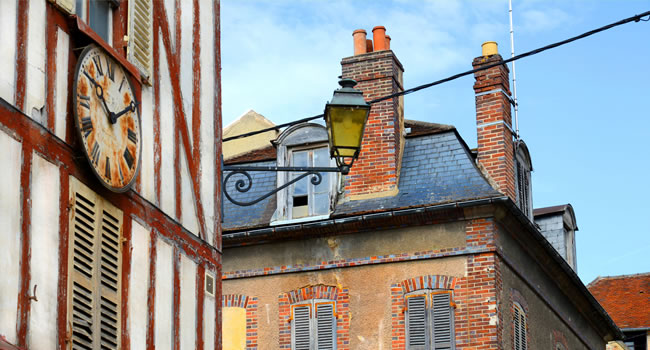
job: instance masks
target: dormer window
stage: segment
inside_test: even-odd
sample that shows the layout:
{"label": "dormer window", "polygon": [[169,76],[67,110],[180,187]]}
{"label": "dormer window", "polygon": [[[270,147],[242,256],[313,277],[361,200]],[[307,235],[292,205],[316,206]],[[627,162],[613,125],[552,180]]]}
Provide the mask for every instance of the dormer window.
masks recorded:
{"label": "dormer window", "polygon": [[515,144],[515,171],[517,191],[517,205],[526,216],[533,220],[531,179],[532,165],[531,159],[526,144],[521,140]]}
{"label": "dormer window", "polygon": [[[288,221],[300,221],[324,218],[328,217],[331,211],[335,197],[338,174],[329,172],[323,172],[321,183],[315,186],[311,181],[312,175],[305,177],[294,184],[279,192],[277,196],[277,209],[272,220],[272,224],[281,224]],[[305,167],[331,167],[336,165],[329,154],[327,130],[324,126],[312,123],[307,123],[294,126],[282,132],[274,142],[277,148],[277,166]],[[277,176],[277,185],[281,186],[305,173],[302,172],[280,172]]]}

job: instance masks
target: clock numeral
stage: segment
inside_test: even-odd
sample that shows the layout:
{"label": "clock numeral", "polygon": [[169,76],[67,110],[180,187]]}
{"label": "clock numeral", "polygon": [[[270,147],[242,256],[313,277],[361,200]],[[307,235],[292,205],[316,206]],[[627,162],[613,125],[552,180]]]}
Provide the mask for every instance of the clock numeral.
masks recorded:
{"label": "clock numeral", "polygon": [[107,74],[110,79],[114,82],[114,74],[115,72],[113,62],[108,59],[108,57],[106,57],[105,60],[106,60],[107,68]]}
{"label": "clock numeral", "polygon": [[97,76],[100,76],[104,74],[101,62],[101,58],[99,56],[95,56],[94,55],[93,60],[97,69]]}
{"label": "clock numeral", "polygon": [[81,128],[84,133],[84,137],[86,138],[89,136],[93,129],[93,125],[92,122],[91,117],[83,117],[81,121]]}
{"label": "clock numeral", "polygon": [[91,154],[92,161],[95,166],[97,166],[99,158],[101,153],[99,148],[99,144],[96,142],[95,141]]}
{"label": "clock numeral", "polygon": [[129,168],[129,169],[133,167],[134,161],[133,155],[130,153],[128,148],[126,149],[125,150],[123,156]]}
{"label": "clock numeral", "polygon": [[[78,95],[79,100],[80,98],[79,104],[87,109],[90,109],[90,104],[89,106],[90,98],[91,97],[84,95]],[[84,72],[85,74],[85,71]]]}
{"label": "clock numeral", "polygon": [[128,129],[127,132],[128,139],[135,144],[137,144],[137,134],[133,131],[130,129]]}
{"label": "clock numeral", "polygon": [[111,180],[110,161],[110,157],[107,156],[106,158],[105,167],[105,176],[110,182]]}
{"label": "clock numeral", "polygon": [[122,174],[121,166],[118,164],[119,175],[120,179],[120,183],[123,183],[124,181],[123,172]]}

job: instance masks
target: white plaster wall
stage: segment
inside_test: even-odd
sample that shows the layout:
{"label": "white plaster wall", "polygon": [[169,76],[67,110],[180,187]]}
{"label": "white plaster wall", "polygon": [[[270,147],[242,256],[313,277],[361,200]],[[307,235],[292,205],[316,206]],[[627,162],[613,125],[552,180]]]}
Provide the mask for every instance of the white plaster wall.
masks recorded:
{"label": "white plaster wall", "polygon": [[206,293],[204,299],[204,307],[203,334],[205,349],[211,349],[215,348],[215,332],[216,322],[215,297],[211,296]]}
{"label": "white plaster wall", "polygon": [[180,349],[194,350],[196,346],[196,331],[197,327],[196,316],[196,283],[197,267],[196,263],[184,255],[181,255],[180,276],[180,298],[181,302],[180,307]]}
{"label": "white plaster wall", "polygon": [[16,21],[17,15],[17,1],[0,1],[0,32],[1,30],[4,45],[0,51],[0,97],[14,106],[16,62],[16,31],[17,25]]}
{"label": "white plaster wall", "polygon": [[19,288],[21,240],[21,201],[20,178],[22,158],[21,144],[0,130],[0,155],[0,162],[6,170],[0,175],[0,244],[3,252],[0,256],[0,264],[3,276],[0,280],[0,335],[4,335],[10,343],[16,344],[17,299],[19,292]]}
{"label": "white plaster wall", "polygon": [[59,28],[57,29],[56,64],[56,75],[55,79],[56,85],[55,92],[55,123],[54,127],[55,135],[65,141],[66,129],[67,109],[68,87],[68,67],[69,45],[69,35]]}
{"label": "white plaster wall", "polygon": [[186,117],[186,121],[190,144],[192,144],[192,122],[193,90],[192,86],[194,73],[192,60],[193,52],[193,1],[183,1],[181,4],[181,19],[180,66],[180,85],[182,94],[183,106]]}
{"label": "white plaster wall", "polygon": [[132,220],[132,240],[131,238],[132,252],[131,271],[129,279],[130,290],[129,301],[129,328],[131,345],[131,349],[146,349],[146,338],[148,319],[148,312],[147,295],[149,283],[149,254],[150,230],[135,220]]}
{"label": "white plaster wall", "polygon": [[141,195],[151,203],[156,203],[155,197],[154,168],[154,161],[153,106],[153,89],[149,87],[143,86],[142,92],[141,117],[142,146],[140,175],[141,183]]}
{"label": "white plaster wall", "polygon": [[182,204],[181,221],[182,225],[189,231],[198,236],[199,228],[195,205],[196,202],[192,188],[190,177],[189,169],[183,146],[181,145],[180,149],[181,155],[180,157],[181,161],[181,206]]}
{"label": "white plaster wall", "polygon": [[[175,20],[174,16],[175,12],[175,2],[180,0],[164,0],[164,6],[169,26],[170,40],[172,47],[175,47]],[[159,0],[156,6],[160,6]],[[164,51],[161,45],[161,51]]]}
{"label": "white plaster wall", "polygon": [[28,343],[30,349],[55,349],[57,337],[56,327],[57,311],[57,291],[59,276],[58,272],[59,260],[58,254],[59,244],[59,217],[60,175],[58,167],[34,153],[32,160],[31,187],[31,223],[30,227],[31,247],[30,273],[31,275],[30,290],[33,291],[34,285],[38,285],[36,294],[38,298],[38,302],[32,301],[29,322]]}
{"label": "white plaster wall", "polygon": [[154,155],[161,158],[161,199],[160,208],[172,218],[176,218],[175,205],[175,190],[174,167],[174,135],[175,131],[171,84],[167,61],[161,34],[160,43],[160,86],[160,119],[161,155]]}
{"label": "white plaster wall", "polygon": [[173,250],[172,246],[159,238],[156,243],[156,258],[155,303],[154,312],[155,318],[154,341],[155,348],[158,350],[172,349],[173,341],[173,334],[172,330],[173,314]]}
{"label": "white plaster wall", "polygon": [[26,71],[27,75],[26,84],[26,90],[25,113],[42,124],[46,123],[44,114],[45,96],[45,68],[46,60],[45,56],[46,50],[46,1],[40,0],[38,1],[30,1],[28,13],[29,18],[28,27],[27,50],[27,64]]}
{"label": "white plaster wall", "polygon": [[201,194],[206,225],[206,241],[213,245],[215,219],[214,215],[215,179],[215,149],[214,120],[215,88],[214,84],[215,64],[214,10],[212,1],[199,1],[200,38],[201,52],[200,58],[201,70],[201,94],[200,98],[201,114],[201,127],[200,131],[201,137],[200,149],[201,153]]}

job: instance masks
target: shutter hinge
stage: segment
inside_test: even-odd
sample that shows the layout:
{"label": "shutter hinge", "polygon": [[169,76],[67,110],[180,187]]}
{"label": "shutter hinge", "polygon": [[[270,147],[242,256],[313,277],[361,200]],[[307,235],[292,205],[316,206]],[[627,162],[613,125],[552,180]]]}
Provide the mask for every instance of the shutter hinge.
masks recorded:
{"label": "shutter hinge", "polygon": [[120,240],[120,243],[124,244],[124,243],[128,242],[128,239],[126,237],[122,237]]}
{"label": "shutter hinge", "polygon": [[72,339],[72,323],[69,319],[68,321],[67,328],[65,334],[65,339],[64,339],[66,343],[70,343],[70,342]]}

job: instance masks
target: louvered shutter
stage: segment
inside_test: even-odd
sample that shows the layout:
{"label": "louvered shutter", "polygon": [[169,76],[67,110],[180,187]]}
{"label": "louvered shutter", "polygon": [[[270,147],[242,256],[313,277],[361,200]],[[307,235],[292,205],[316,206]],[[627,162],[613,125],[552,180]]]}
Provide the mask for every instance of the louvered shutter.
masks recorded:
{"label": "louvered shutter", "polygon": [[336,328],[334,304],[332,301],[327,303],[320,303],[316,304],[316,342],[317,344],[316,349],[321,350],[331,350],[335,349],[336,341],[335,337],[336,333]]}
{"label": "louvered shutter", "polygon": [[514,350],[526,350],[527,346],[526,337],[526,318],[524,313],[522,309],[517,305],[515,305],[514,308],[513,322],[514,336]]}
{"label": "louvered shutter", "polygon": [[74,205],[71,213],[70,236],[70,249],[71,271],[70,275],[71,285],[71,309],[71,313],[72,348],[77,349],[92,349],[95,330],[95,297],[93,292],[96,278],[96,266],[95,259],[97,247],[96,230],[98,218],[98,209],[96,205],[96,195],[84,187],[76,186],[70,186],[75,187],[72,193],[70,202]]}
{"label": "louvered shutter", "polygon": [[119,347],[120,313],[120,280],[121,254],[120,247],[121,216],[121,212],[104,201],[102,211],[102,219],[100,231],[101,252],[100,277],[101,281],[100,294],[100,339],[102,349],[116,349]]}
{"label": "louvered shutter", "polygon": [[119,349],[120,330],[121,252],[121,244],[122,212],[108,203],[71,176],[70,187],[70,202],[73,206],[70,217],[70,262],[69,323],[72,328],[71,349]]}
{"label": "louvered shutter", "polygon": [[520,327],[520,333],[521,345],[520,349],[525,350],[527,349],[526,328],[526,318],[525,313],[521,312],[519,318],[520,316],[520,323],[519,321]]}
{"label": "louvered shutter", "polygon": [[427,346],[427,322],[426,299],[426,295],[416,295],[407,297],[406,324],[407,330],[407,344],[409,350],[425,350]]}
{"label": "louvered shutter", "polygon": [[129,61],[138,67],[147,77],[151,76],[152,40],[152,0],[129,0],[129,28],[128,57]]}
{"label": "louvered shutter", "polygon": [[310,321],[311,309],[311,305],[299,305],[292,308],[293,313],[292,318],[293,318],[292,333],[292,350],[310,350],[311,320]]}
{"label": "louvered shutter", "polygon": [[433,347],[435,350],[441,349],[445,350],[452,349],[453,325],[453,318],[451,304],[451,294],[448,292],[443,292],[441,293],[433,293],[431,297],[432,301],[432,309],[431,307],[432,321]]}

